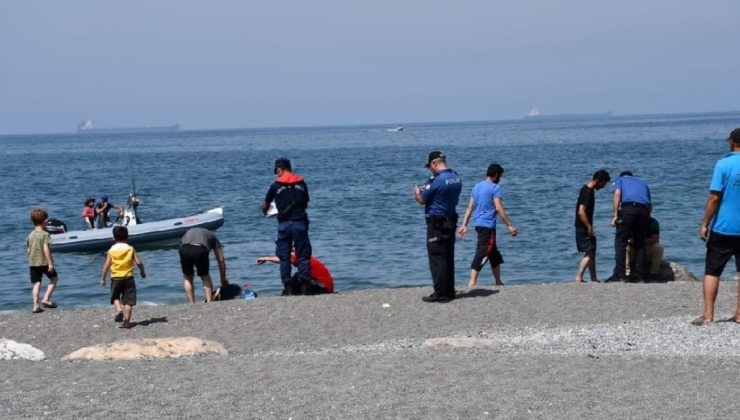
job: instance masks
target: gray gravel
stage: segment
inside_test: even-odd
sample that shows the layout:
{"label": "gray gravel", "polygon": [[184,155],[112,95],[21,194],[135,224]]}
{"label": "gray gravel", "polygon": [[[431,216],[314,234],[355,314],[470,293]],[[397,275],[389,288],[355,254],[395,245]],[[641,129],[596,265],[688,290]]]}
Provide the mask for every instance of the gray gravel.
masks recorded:
{"label": "gray gravel", "polygon": [[[46,361],[0,361],[0,418],[156,417],[293,418],[333,417],[532,418],[657,418],[740,418],[740,404],[734,394],[740,369],[740,326],[726,321],[698,328],[688,324],[701,310],[701,285],[697,283],[665,284],[558,284],[477,289],[448,304],[427,304],[419,301],[431,288],[377,289],[329,296],[259,298],[251,302],[135,307],[134,321],[145,322],[129,331],[117,329],[110,310],[47,310],[44,314],[16,313],[0,315],[0,337],[30,344],[46,352]],[[63,362],[59,358],[80,347],[134,337],[168,337],[191,336],[223,342],[230,356],[141,361]],[[485,348],[426,347],[424,342],[437,337],[470,338],[487,343]],[[737,285],[723,282],[718,301],[718,319],[733,315]]]}

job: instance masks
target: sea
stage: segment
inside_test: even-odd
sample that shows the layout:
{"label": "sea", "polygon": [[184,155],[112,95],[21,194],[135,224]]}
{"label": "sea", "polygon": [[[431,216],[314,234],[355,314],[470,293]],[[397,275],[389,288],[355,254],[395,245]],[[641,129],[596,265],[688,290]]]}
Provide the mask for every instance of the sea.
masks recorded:
{"label": "sea", "polygon": [[[80,213],[87,196],[109,195],[112,202],[124,205],[134,182],[141,203],[138,214],[146,222],[191,215],[218,206],[224,206],[225,225],[216,232],[224,246],[229,282],[247,285],[261,296],[278,295],[282,289],[277,264],[256,265],[257,257],[275,254],[276,220],[262,216],[260,208],[273,177],[273,161],[281,156],[291,158],[295,172],[305,177],[310,190],[310,235],[314,254],[328,266],[339,292],[371,288],[396,288],[432,285],[426,252],[423,208],[414,201],[413,186],[427,181],[426,159],[430,151],[441,150],[447,155],[449,166],[459,173],[464,186],[457,209],[462,216],[473,186],[484,178],[487,166],[493,162],[503,165],[503,204],[520,234],[512,238],[501,223],[497,240],[504,259],[501,276],[507,286],[573,281],[580,257],[574,242],[575,205],[579,190],[599,168],[608,170],[613,178],[626,169],[648,182],[667,260],[681,264],[701,278],[706,250],[698,235],[714,162],[728,153],[727,134],[740,125],[740,112],[695,114],[614,116],[600,119],[578,118],[407,124],[402,132],[387,131],[395,125],[183,131],[160,133],[109,133],[21,135],[0,135],[0,216],[0,312],[31,309],[31,289],[24,240],[33,227],[29,217],[31,209],[40,206],[75,230],[84,228]],[[101,253],[55,253],[59,284],[54,299],[61,307],[103,307],[109,304],[109,289],[98,284],[105,254]],[[139,304],[185,303],[177,248],[140,251],[149,277],[137,280]],[[614,228],[610,226],[612,191],[610,185],[596,193],[595,228],[598,240],[597,271],[602,280],[610,276],[614,262]],[[472,234],[455,243],[456,285],[461,288],[467,284],[476,239]],[[484,268],[479,284],[493,284],[489,268]],[[200,283],[196,277],[196,298],[203,299]],[[724,279],[734,278],[734,270],[728,269]],[[217,280],[217,268],[212,258],[212,273]]]}

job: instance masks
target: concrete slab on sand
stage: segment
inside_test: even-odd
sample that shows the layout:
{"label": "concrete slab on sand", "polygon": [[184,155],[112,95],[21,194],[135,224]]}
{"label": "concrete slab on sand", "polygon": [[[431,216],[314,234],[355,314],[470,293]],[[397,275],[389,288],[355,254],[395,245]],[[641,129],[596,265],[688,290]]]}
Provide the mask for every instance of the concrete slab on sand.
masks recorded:
{"label": "concrete slab on sand", "polygon": [[[109,310],[54,310],[40,316],[22,313],[0,315],[0,337],[27,343],[47,353],[45,362],[1,361],[0,418],[55,417],[61,418],[117,416],[159,418],[183,417],[258,418],[354,417],[593,418],[701,417],[738,418],[740,405],[733,391],[740,371],[740,325],[722,321],[699,328],[688,324],[701,310],[701,283],[633,284],[587,284],[487,287],[461,293],[461,298],[446,304],[422,303],[420,297],[431,292],[429,288],[377,289],[328,296],[259,298],[250,302],[137,307],[133,319],[140,323],[132,330],[118,329]],[[224,343],[228,357],[193,357],[148,361],[68,362],[61,357],[81,347],[131,338],[155,338],[192,336]],[[733,315],[737,290],[734,283],[722,285],[718,303],[718,317]],[[423,345],[431,339],[441,339],[436,346]]]}

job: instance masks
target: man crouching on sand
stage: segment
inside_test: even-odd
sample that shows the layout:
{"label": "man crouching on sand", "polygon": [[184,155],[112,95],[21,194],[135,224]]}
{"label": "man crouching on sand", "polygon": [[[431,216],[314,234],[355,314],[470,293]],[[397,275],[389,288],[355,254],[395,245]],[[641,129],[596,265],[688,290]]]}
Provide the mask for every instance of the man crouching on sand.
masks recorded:
{"label": "man crouching on sand", "polygon": [[[737,273],[740,275],[740,127],[732,131],[728,140],[730,153],[718,161],[715,166],[710,186],[710,194],[707,201],[704,217],[700,229],[700,238],[707,243],[705,274],[703,281],[704,313],[693,321],[692,325],[703,325],[712,322],[714,317],[714,307],[719,285],[719,280],[725,266],[734,254]],[[738,303],[735,314],[728,320],[740,324],[740,290],[738,296]]]}

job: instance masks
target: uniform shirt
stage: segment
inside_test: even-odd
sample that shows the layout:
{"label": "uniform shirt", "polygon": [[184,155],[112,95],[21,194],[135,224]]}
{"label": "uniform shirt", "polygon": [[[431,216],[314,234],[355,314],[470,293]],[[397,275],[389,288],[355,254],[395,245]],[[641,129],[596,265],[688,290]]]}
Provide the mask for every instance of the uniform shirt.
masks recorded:
{"label": "uniform shirt", "polygon": [[740,152],[732,152],[718,161],[715,166],[710,186],[711,191],[718,192],[722,194],[720,205],[711,230],[724,235],[740,236]]}
{"label": "uniform shirt", "polygon": [[180,244],[183,245],[187,244],[192,245],[200,245],[206,247],[207,250],[210,251],[216,248],[222,248],[222,245],[214,233],[204,228],[193,228],[188,230],[182,238]]}
{"label": "uniform shirt", "polygon": [[133,257],[134,253],[134,248],[127,244],[128,243],[117,242],[109,249],[108,253],[111,258],[111,280],[118,279],[133,278],[134,274],[134,261]]}
{"label": "uniform shirt", "polygon": [[462,187],[461,181],[457,173],[449,169],[445,169],[434,175],[421,191],[421,196],[425,202],[425,217],[440,216],[451,218],[456,214],[455,210]]}
{"label": "uniform shirt", "polygon": [[27,237],[25,241],[25,245],[28,251],[29,266],[33,267],[44,266],[48,266],[48,261],[44,252],[44,245],[51,245],[51,235],[47,232],[43,230],[36,230],[34,229]]}
{"label": "uniform shirt", "polygon": [[473,227],[483,227],[491,229],[495,229],[497,216],[497,211],[493,202],[494,198],[502,198],[503,194],[502,187],[496,183],[486,180],[484,180],[475,185],[471,193],[471,197],[473,201]]}
{"label": "uniform shirt", "polygon": [[595,204],[595,190],[587,185],[585,185],[581,188],[576,206],[575,227],[579,228],[586,229],[579,216],[578,212],[581,205],[585,205],[585,210],[587,217],[587,219],[592,226],[593,224],[593,216]]}
{"label": "uniform shirt", "polygon": [[646,183],[642,179],[632,176],[619,176],[615,181],[615,190],[621,190],[621,203],[625,203],[632,202],[647,205],[651,204],[651,198],[649,189]]}
{"label": "uniform shirt", "polygon": [[278,211],[277,217],[278,222],[289,221],[303,221],[308,223],[308,217],[305,210],[310,199],[307,186],[303,177],[290,173],[285,173],[274,182],[268,189],[264,202],[268,204],[274,200]]}

